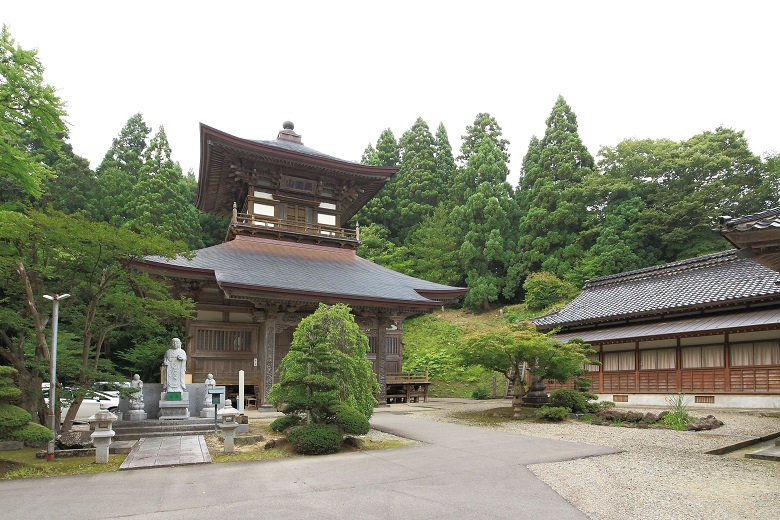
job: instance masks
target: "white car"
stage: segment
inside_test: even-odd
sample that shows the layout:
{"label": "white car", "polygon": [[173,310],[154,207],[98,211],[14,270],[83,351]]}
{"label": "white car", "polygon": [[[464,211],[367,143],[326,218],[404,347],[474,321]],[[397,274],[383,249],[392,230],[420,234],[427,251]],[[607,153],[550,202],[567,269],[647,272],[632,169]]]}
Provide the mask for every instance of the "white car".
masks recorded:
{"label": "white car", "polygon": [[[119,398],[102,392],[90,390],[84,398],[76,414],[74,422],[79,422],[86,423],[91,416],[100,411],[110,411],[116,414],[119,406]],[[58,389],[56,394],[60,399],[62,409],[60,418],[64,419],[71,404],[74,398],[74,390],[69,388]],[[44,395],[47,408],[49,403],[48,394],[49,396],[48,388],[44,388]]]}

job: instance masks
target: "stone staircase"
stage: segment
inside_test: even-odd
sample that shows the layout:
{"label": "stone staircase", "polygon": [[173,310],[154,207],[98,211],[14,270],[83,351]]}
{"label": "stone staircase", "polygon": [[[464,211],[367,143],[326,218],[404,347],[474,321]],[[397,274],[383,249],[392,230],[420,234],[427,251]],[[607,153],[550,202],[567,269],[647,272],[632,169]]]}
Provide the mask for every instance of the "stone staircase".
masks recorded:
{"label": "stone staircase", "polygon": [[124,441],[137,440],[141,438],[148,437],[182,436],[193,435],[202,435],[214,433],[214,419],[202,418],[189,418],[191,419],[173,420],[167,420],[163,421],[156,419],[152,419],[137,421],[119,421],[114,423],[113,427],[115,434],[112,441]]}

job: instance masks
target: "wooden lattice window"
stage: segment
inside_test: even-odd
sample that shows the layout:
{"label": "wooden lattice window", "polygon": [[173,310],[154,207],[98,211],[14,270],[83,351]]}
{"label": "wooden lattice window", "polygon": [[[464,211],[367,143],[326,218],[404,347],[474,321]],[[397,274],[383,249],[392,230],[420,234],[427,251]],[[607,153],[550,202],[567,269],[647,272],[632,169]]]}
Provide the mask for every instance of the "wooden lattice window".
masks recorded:
{"label": "wooden lattice window", "polygon": [[628,395],[624,394],[619,394],[621,395],[613,395],[613,397],[612,401],[615,402],[628,402]]}
{"label": "wooden lattice window", "polygon": [[195,345],[197,350],[206,351],[241,352],[252,352],[251,332],[244,330],[226,330],[204,329],[197,329],[195,336]]}
{"label": "wooden lattice window", "polygon": [[697,403],[714,404],[715,400],[715,399],[714,395],[696,395],[698,396],[694,396],[694,402]]}

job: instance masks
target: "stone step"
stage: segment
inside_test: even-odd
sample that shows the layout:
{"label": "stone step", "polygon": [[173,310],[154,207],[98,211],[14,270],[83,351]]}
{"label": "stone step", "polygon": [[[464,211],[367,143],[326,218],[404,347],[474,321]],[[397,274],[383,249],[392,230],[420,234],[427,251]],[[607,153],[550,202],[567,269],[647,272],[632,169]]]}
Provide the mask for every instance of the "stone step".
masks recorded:
{"label": "stone step", "polygon": [[146,431],[142,433],[135,433],[131,432],[127,433],[118,433],[113,437],[112,441],[133,441],[138,440],[141,438],[149,438],[168,437],[208,435],[214,433],[213,426],[208,430],[198,429],[200,430],[185,430],[174,432],[162,432]]}
{"label": "stone step", "polygon": [[145,437],[196,435],[208,434],[214,432],[214,419],[202,418],[193,418],[182,420],[166,420],[150,419],[139,421],[121,421],[114,423],[113,428],[116,434],[114,440],[133,440]]}
{"label": "stone step", "polygon": [[775,461],[780,461],[780,446],[777,445],[752,452],[746,454],[745,457],[755,459]]}

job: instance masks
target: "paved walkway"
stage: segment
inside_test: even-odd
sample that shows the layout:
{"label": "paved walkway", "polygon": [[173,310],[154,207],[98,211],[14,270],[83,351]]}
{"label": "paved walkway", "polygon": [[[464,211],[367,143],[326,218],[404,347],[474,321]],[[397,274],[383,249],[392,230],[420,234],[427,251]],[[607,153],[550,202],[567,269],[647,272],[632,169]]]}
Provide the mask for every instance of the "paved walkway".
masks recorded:
{"label": "paved walkway", "polygon": [[193,436],[148,437],[140,439],[134,446],[119,469],[123,470],[195,464],[211,463],[212,460],[203,435]]}
{"label": "paved walkway", "polygon": [[199,517],[242,519],[387,519],[414,518],[418,520],[459,519],[532,519],[545,518],[586,520],[586,516],[534,476],[525,465],[615,453],[613,449],[419,419],[395,407],[377,412],[371,422],[376,428],[422,441],[424,445],[390,450],[364,451],[316,457],[305,457],[253,462],[168,467],[139,472],[121,472],[0,482],[0,510],[6,518],[84,520],[122,517],[173,520]]}

